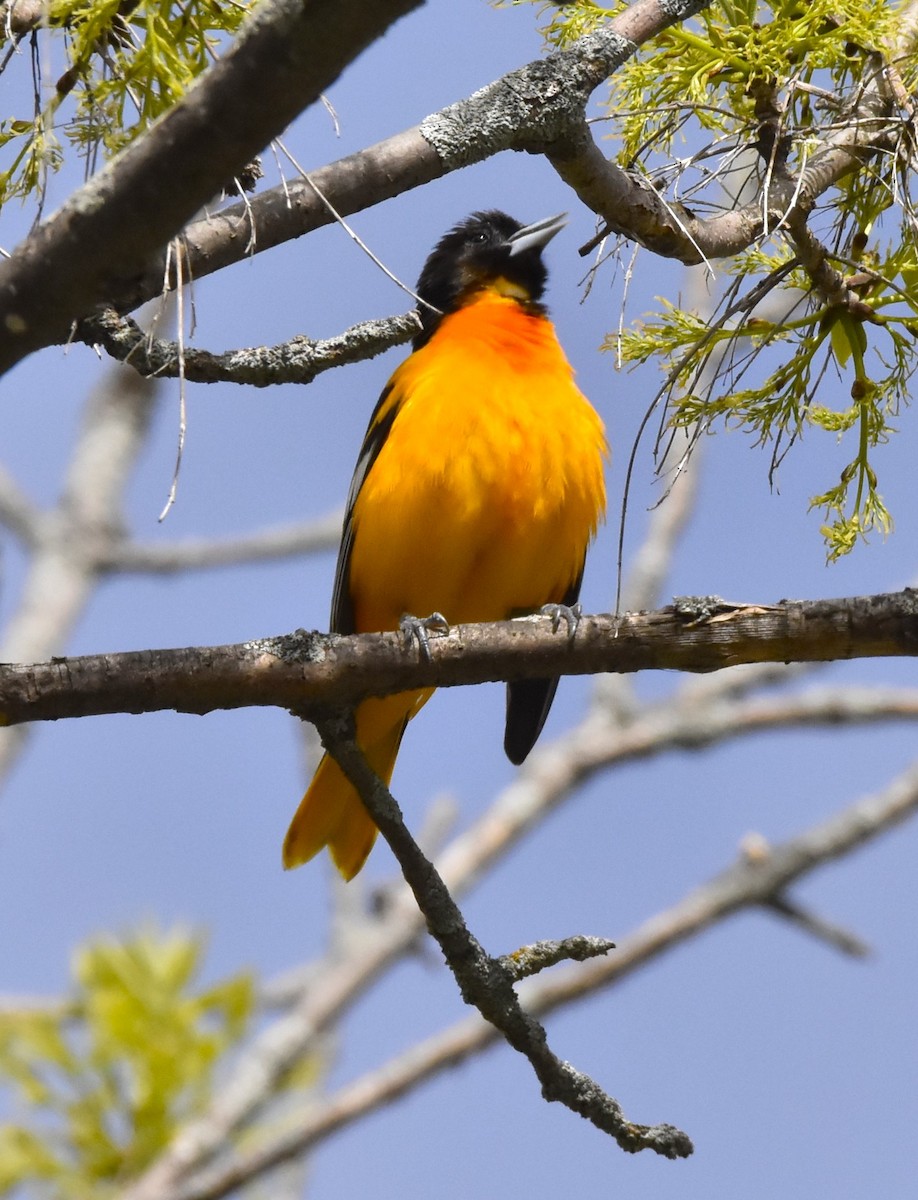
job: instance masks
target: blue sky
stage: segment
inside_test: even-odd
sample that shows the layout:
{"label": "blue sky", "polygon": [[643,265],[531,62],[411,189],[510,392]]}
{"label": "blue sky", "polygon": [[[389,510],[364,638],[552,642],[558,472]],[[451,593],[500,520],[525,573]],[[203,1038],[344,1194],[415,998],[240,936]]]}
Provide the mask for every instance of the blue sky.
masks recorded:
{"label": "blue sky", "polygon": [[[875,955],[855,963],[758,912],[740,915],[667,955],[626,982],[548,1020],[556,1051],[596,1077],[638,1122],[672,1121],[693,1135],[697,1153],[687,1163],[626,1156],[585,1122],[541,1100],[529,1067],[508,1049],[495,1049],[336,1138],[314,1156],[309,1179],[316,1197],[541,1196],[612,1193],[634,1200],[906,1197],[915,1185],[917,1104],[914,1006],[918,969],[914,823],[808,879],[796,894],[871,943]],[[65,986],[71,947],[100,929],[128,930],[147,917],[208,928],[210,978],[250,966],[270,976],[324,947],[329,866],[323,861],[284,875],[279,844],[305,782],[298,729],[285,712],[255,710],[195,717],[168,714],[63,722],[38,729],[0,803],[0,992],[55,992]],[[903,727],[770,734],[703,753],[671,755],[597,778],[519,846],[465,903],[469,923],[490,950],[502,952],[534,939],[587,931],[617,937],[735,859],[740,839],[753,829],[778,842],[886,783],[914,757],[914,733]],[[131,528],[143,541],[228,533],[324,513],[341,502],[374,399],[403,352],[325,376],[307,388],[189,387],[189,435],[176,507],[162,527],[156,523],[171,481],[178,416],[178,385],[164,385],[154,432],[129,494]],[[917,546],[911,447],[914,418],[904,411],[899,436],[878,457],[897,532],[829,568],[807,495],[833,481],[841,459],[826,437],[809,437],[788,457],[772,492],[765,457],[736,433],[706,439],[699,511],[676,557],[666,593],[714,593],[749,602],[894,590],[914,578]],[[514,153],[456,174],[352,218],[355,228],[391,269],[413,284],[426,253],[445,228],[474,208],[500,206],[525,222],[568,209],[571,225],[550,246],[549,305],[581,386],[605,418],[613,445],[610,523],[591,555],[582,598],[588,612],[612,607],[622,466],[658,378],[651,369],[623,376],[597,346],[618,320],[622,283],[602,274],[583,304],[578,247],[593,234],[593,221],[540,158]],[[318,166],[405,128],[542,52],[531,9],[494,10],[480,0],[427,4],[361,57],[330,92],[341,134],[321,107],[305,115],[284,140],[305,167]],[[71,653],[230,642],[327,623],[334,554],[309,559],[160,580],[123,579],[103,584],[66,650]],[[410,303],[338,228],[327,228],[197,285],[195,344],[214,350],[336,333],[359,320],[406,310]],[[503,691],[491,687],[438,694],[410,728],[393,788],[414,823],[439,792],[455,796],[463,828],[514,775],[501,752]],[[40,503],[56,498],[86,391],[105,369],[86,347],[44,351],[3,380],[4,462]],[[456,990],[433,951],[402,964],[347,1017],[332,1082],[343,1082],[463,1015]],[[686,286],[680,267],[641,256],[626,311],[632,321]],[[819,674],[821,682],[911,683],[911,661],[840,664]],[[625,546],[639,545],[656,485],[648,450],[639,457]],[[582,714],[590,683],[563,681],[545,738],[565,730]],[[0,617],[14,607],[22,557],[5,535]],[[366,871],[378,882],[394,870],[387,849],[377,847]],[[653,675],[637,682],[641,695],[668,693],[677,680]],[[24,229],[19,215],[5,212],[0,241],[8,247]]]}

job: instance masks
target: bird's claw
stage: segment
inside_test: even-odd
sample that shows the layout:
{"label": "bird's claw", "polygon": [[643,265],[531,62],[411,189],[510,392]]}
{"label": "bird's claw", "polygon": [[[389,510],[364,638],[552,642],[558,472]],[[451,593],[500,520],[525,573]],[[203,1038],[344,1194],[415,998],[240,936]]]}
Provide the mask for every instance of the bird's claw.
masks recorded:
{"label": "bird's claw", "polygon": [[562,622],[566,623],[568,642],[573,640],[582,616],[582,607],[579,602],[571,606],[561,603],[550,603],[542,606],[540,610],[541,615],[551,618],[553,633],[557,633]]}
{"label": "bird's claw", "polygon": [[436,611],[426,618],[419,618],[410,614],[403,614],[399,623],[399,630],[405,640],[406,648],[413,642],[417,643],[419,654],[423,660],[429,662],[431,658],[429,639],[430,633],[449,634],[450,630],[449,623],[442,613]]}

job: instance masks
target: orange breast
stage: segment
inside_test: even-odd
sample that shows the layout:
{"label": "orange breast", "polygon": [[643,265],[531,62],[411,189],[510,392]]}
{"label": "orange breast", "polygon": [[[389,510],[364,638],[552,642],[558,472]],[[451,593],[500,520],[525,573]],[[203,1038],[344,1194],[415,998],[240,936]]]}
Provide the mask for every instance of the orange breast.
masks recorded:
{"label": "orange breast", "polygon": [[475,302],[443,319],[432,339],[394,372],[388,405],[397,407],[396,419],[355,503],[350,582],[358,630],[394,629],[403,613],[425,616],[437,609],[452,623],[494,620],[562,598],[579,572],[587,546],[606,510],[602,463],[607,451],[601,420],[576,387],[570,367],[547,319],[527,315],[514,300],[486,292]]}

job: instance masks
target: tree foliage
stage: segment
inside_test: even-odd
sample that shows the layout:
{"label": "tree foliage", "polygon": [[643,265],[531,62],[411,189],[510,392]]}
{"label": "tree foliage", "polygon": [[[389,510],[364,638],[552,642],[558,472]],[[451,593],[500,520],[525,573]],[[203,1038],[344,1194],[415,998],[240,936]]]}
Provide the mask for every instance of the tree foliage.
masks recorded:
{"label": "tree foliage", "polygon": [[202,950],[201,939],[177,928],[168,934],[149,928],[124,939],[103,936],[77,949],[74,956],[72,990],[65,1003],[53,1010],[27,1009],[0,1013],[0,1079],[16,1090],[22,1118],[0,1124],[0,1192],[80,1200],[107,1195],[141,1173],[169,1143],[176,1130],[204,1109],[212,1098],[218,1066],[247,1031],[253,1003],[252,979],[242,974],[205,988],[199,984]]}
{"label": "tree foliage", "polygon": [[[882,498],[879,449],[893,433],[916,363],[918,254],[912,178],[915,149],[910,96],[918,71],[908,7],[879,0],[720,0],[659,34],[640,56],[632,56],[609,79],[605,108],[616,163],[652,186],[676,214],[683,208],[706,219],[737,210],[755,197],[765,215],[761,237],[725,262],[732,279],[713,319],[700,324],[691,313],[661,299],[660,311],[609,336],[608,345],[624,363],[657,360],[665,378],[657,399],[666,409],[656,446],[659,452],[675,430],[689,430],[693,439],[721,423],[740,428],[769,450],[772,477],[788,448],[806,433],[823,433],[849,447],[838,481],[817,480],[810,505],[822,512],[828,555],[836,559],[874,529],[886,533],[893,522]],[[248,5],[204,0],[176,6],[169,1],[56,0],[45,10],[22,0],[9,0],[7,70],[15,48],[29,38],[35,97],[33,111],[0,121],[0,203],[15,196],[41,203],[48,173],[61,167],[68,147],[93,169],[132,140],[179,99],[244,17]],[[555,49],[570,49],[625,10],[582,1],[558,7],[541,5],[546,43]],[[863,130],[864,162],[829,191],[800,199],[807,165],[852,126]],[[45,61],[62,54],[66,64],[46,104],[39,99],[48,82]],[[796,209],[792,217],[781,199],[790,187]]]}
{"label": "tree foliage", "polygon": [[[801,247],[778,214],[757,245],[726,263],[733,279],[712,322],[662,299],[659,313],[609,337],[606,345],[628,363],[657,359],[666,378],[660,396],[669,408],[668,427],[702,432],[718,422],[744,430],[769,449],[772,474],[790,445],[808,431],[820,431],[851,445],[839,481],[811,497],[811,505],[825,513],[824,533],[830,558],[846,553],[870,530],[888,531],[892,523],[880,493],[875,452],[890,436],[916,366],[918,254],[913,188],[915,149],[910,96],[918,77],[916,54],[902,52],[897,33],[901,11],[882,0],[819,0],[805,4],[795,0],[726,0],[663,32],[646,52],[630,59],[610,80],[606,105],[619,165],[644,176],[660,194],[707,217],[726,212],[763,190],[766,210],[769,179],[800,179],[813,155],[844,126],[873,119],[861,109],[865,92],[881,83],[902,107],[899,133],[869,168],[845,179],[807,213],[808,238],[819,238],[819,261],[835,271],[835,293],[819,288],[801,262]],[[546,38],[557,47],[567,47],[617,12],[583,2],[560,9],[546,27]]]}
{"label": "tree foliage", "polygon": [[[179,4],[169,0],[52,0],[47,6],[8,2],[8,23],[2,28],[12,43],[2,63],[9,70],[13,51],[24,37],[31,41],[29,60],[21,56],[16,66],[33,71],[33,111],[0,120],[0,150],[5,151],[5,165],[0,174],[0,205],[13,198],[41,200],[49,172],[60,170],[70,151],[85,160],[87,174],[118,152],[184,95],[191,82],[212,62],[218,44],[237,29],[250,5],[237,0],[193,0]],[[49,83],[47,62],[63,56],[66,67],[53,83],[50,101],[41,98]]]}
{"label": "tree foliage", "polygon": [[[880,0],[722,1],[663,31],[612,75],[595,125],[610,132],[606,150],[625,176],[661,201],[676,226],[759,210],[759,231],[724,259],[730,278],[712,318],[661,297],[659,311],[609,334],[605,347],[628,364],[654,359],[662,369],[656,448],[662,457],[677,437],[689,446],[718,423],[742,429],[769,450],[771,472],[804,433],[844,443],[847,461],[837,482],[818,480],[810,503],[823,513],[829,557],[845,554],[866,534],[892,526],[881,492],[879,449],[893,433],[916,363],[918,256],[915,233],[912,88],[918,83],[912,19]],[[22,1115],[0,1126],[0,1189],[78,1200],[123,1188],[168,1154],[176,1133],[212,1113],[220,1073],[249,1035],[267,1079],[206,1139],[191,1170],[207,1169],[219,1138],[230,1145],[240,1177],[252,1178],[310,1145],[302,1112],[295,1141],[276,1136],[264,1161],[252,1163],[233,1139],[258,1120],[329,1013],[308,1013],[286,1056],[253,1036],[253,982],[243,975],[209,988],[198,983],[201,943],[187,934],[145,932],[123,941],[102,937],[76,953],[72,993],[61,1008],[15,1008],[0,1015],[0,1076],[16,1093]],[[90,175],[170,112],[241,22],[249,6],[231,1],[54,0],[46,6],[8,0],[0,35],[8,44],[1,68],[33,72],[33,107],[0,122],[0,203],[17,198],[41,213],[48,176],[76,155]],[[701,745],[751,724],[914,719],[915,697],[849,697],[849,708],[813,695],[765,714],[741,707],[750,684],[725,684],[715,698],[733,706],[727,733],[691,723],[706,708],[695,692],[643,712],[617,679],[590,718],[615,748],[600,747],[588,763],[571,748],[570,781],[646,750]],[[586,40],[628,10],[581,2],[541,9],[547,45],[576,57]],[[723,905],[724,913],[751,902],[808,923],[783,895],[791,876]],[[854,130],[857,147],[827,189],[808,176]],[[722,637],[731,615],[715,597],[710,607],[686,605],[676,636],[713,618]],[[632,1125],[622,1119],[617,1129],[626,1148],[666,1145],[662,1129]],[[597,270],[625,256],[601,221]],[[391,915],[386,897],[361,931],[374,944]],[[437,1064],[413,1066],[413,1082],[470,1051],[439,1048]],[[342,994],[342,1009],[380,968],[374,959]],[[170,360],[193,362],[168,343],[157,343],[156,373]],[[328,1128],[372,1102],[345,1096]],[[403,949],[415,945],[421,924],[413,907],[402,932]],[[481,955],[485,975],[497,976],[512,958]],[[614,738],[645,718],[654,728],[644,739]],[[376,1089],[398,1095],[398,1063]],[[154,345],[132,326],[130,356]],[[542,785],[548,812],[562,787],[555,778]],[[104,319],[119,334],[129,325],[113,305]],[[109,546],[93,566],[109,569],[121,546]],[[909,595],[901,644],[913,644]],[[485,867],[474,862],[454,874],[464,881]],[[825,924],[809,920],[810,933],[830,941]],[[636,601],[649,607],[656,597],[652,583]],[[844,848],[854,844],[858,813],[850,821]],[[173,1184],[181,1184],[184,1165],[172,1158]],[[223,377],[249,382],[231,361]],[[231,1169],[214,1195],[234,1187]],[[299,1059],[309,1077],[317,1060]],[[403,317],[397,341],[412,332]],[[844,852],[833,842],[824,858]]]}

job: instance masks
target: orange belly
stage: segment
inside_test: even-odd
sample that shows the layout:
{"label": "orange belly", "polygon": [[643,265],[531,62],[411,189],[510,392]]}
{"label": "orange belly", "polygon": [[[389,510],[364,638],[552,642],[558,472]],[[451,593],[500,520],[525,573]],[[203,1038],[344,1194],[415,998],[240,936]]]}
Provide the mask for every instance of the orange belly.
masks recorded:
{"label": "orange belly", "polygon": [[[352,506],[352,540],[346,580],[357,632],[394,630],[405,613],[423,617],[439,610],[451,624],[497,620],[564,599],[581,572],[586,549],[605,511],[603,464],[607,451],[601,420],[573,383],[573,373],[546,318],[526,314],[516,300],[485,292],[476,301],[443,318],[431,339],[396,370],[375,422],[392,424]],[[341,873],[349,879],[361,868],[377,833],[357,794],[334,761],[325,756],[294,818],[284,844],[284,864],[295,867],[327,844]],[[389,783],[405,725],[432,694],[426,689],[363,702],[355,712],[358,743],[381,780]]]}

